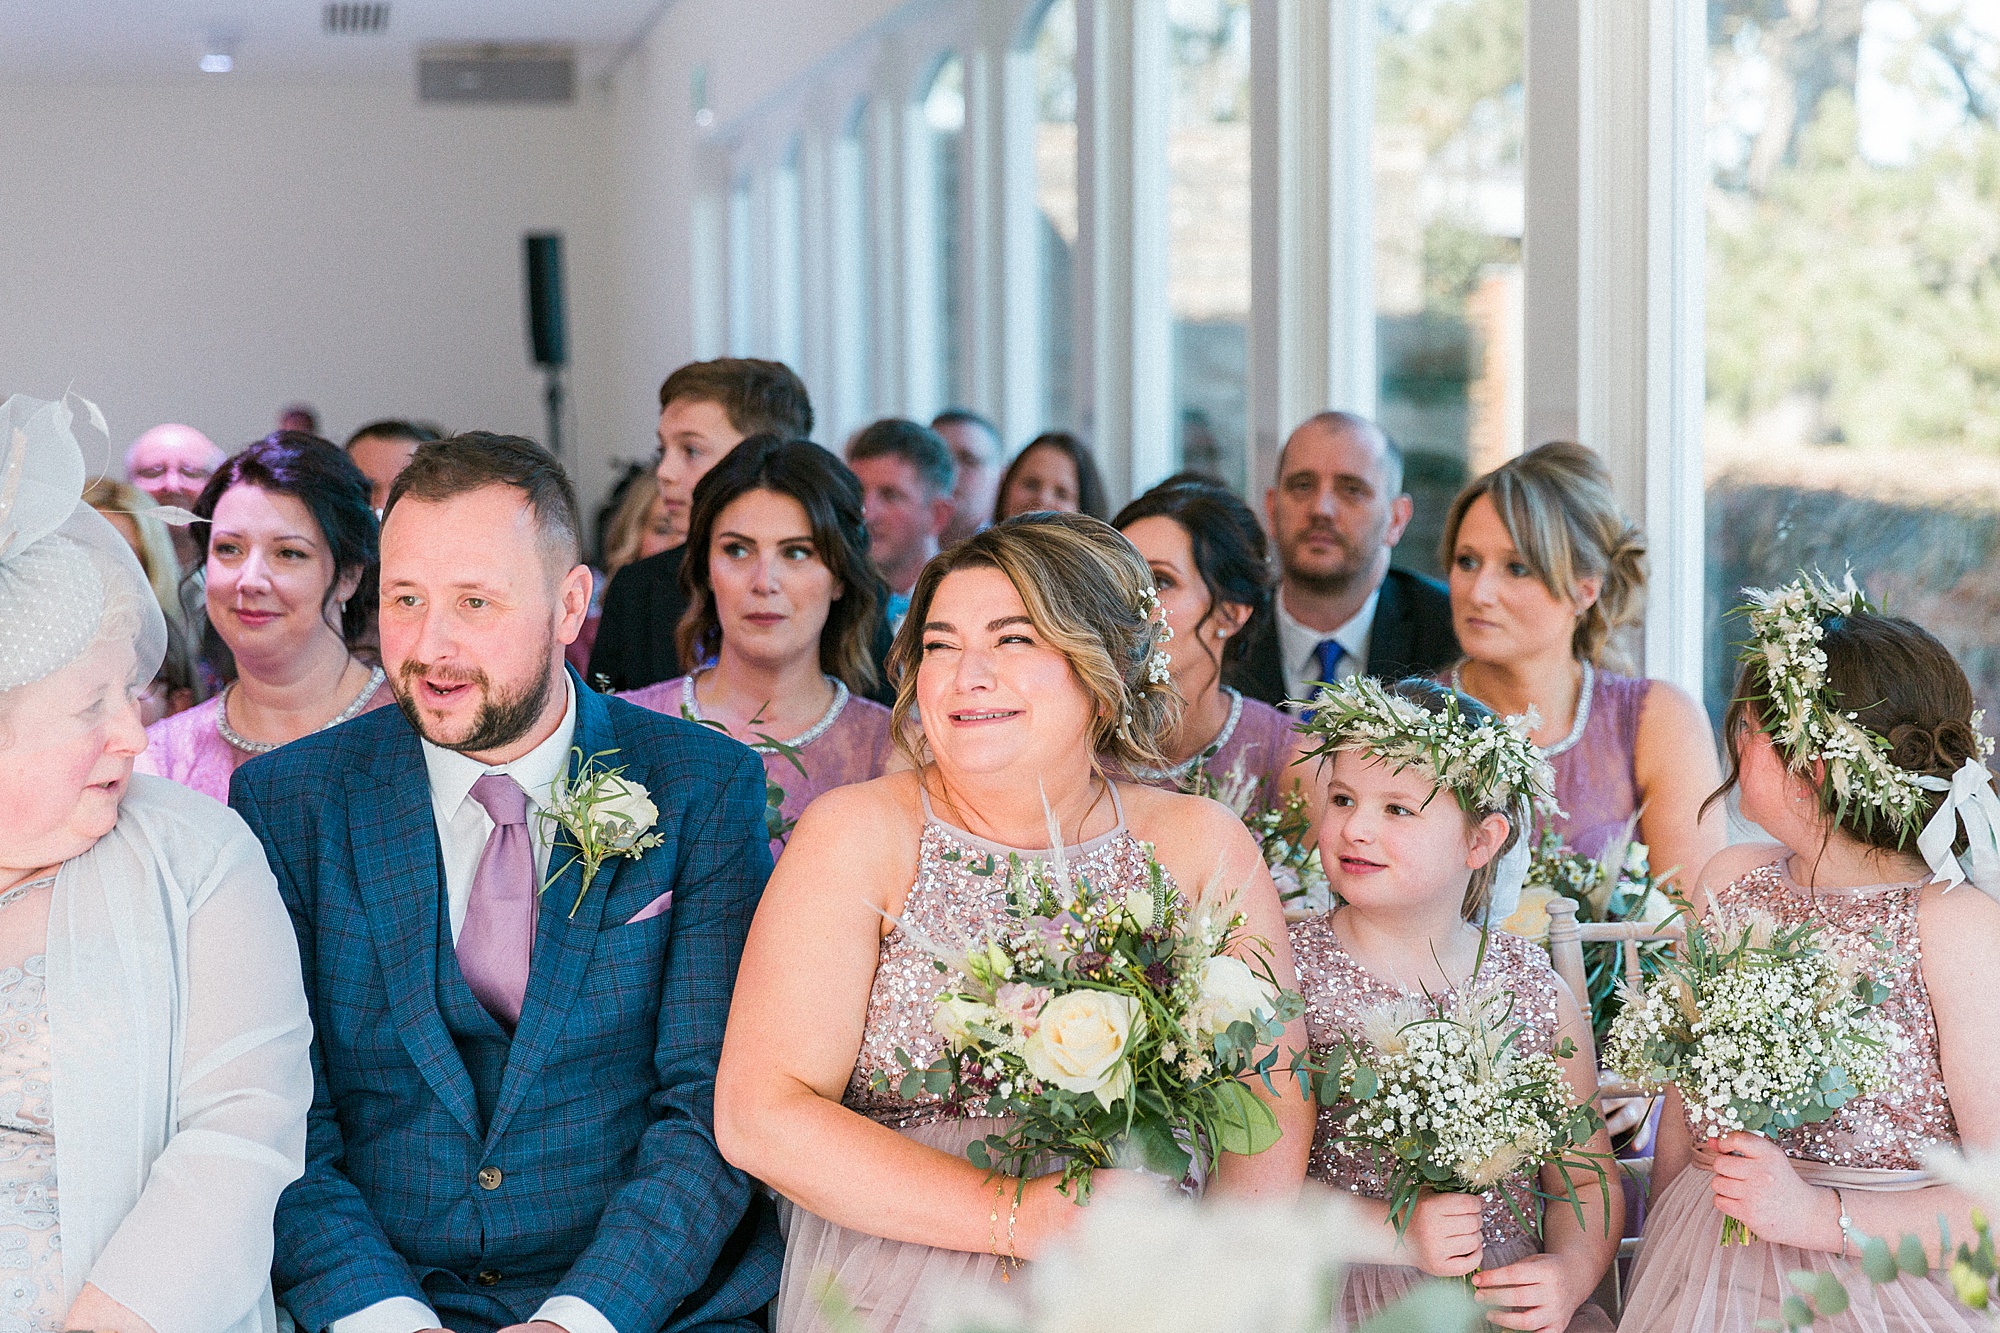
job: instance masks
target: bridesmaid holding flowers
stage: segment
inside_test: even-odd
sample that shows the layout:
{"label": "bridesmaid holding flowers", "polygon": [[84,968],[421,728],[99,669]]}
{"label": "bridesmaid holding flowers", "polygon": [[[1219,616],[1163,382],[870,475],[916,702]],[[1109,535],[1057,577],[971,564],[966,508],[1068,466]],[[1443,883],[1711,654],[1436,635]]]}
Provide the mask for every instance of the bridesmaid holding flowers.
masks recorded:
{"label": "bridesmaid holding flowers", "polygon": [[[1884,960],[1874,978],[1889,991],[1878,1012],[1901,1031],[1890,1051],[1887,1090],[1849,1100],[1828,1119],[1772,1136],[1737,1133],[1695,1142],[1678,1092],[1668,1092],[1652,1179],[1654,1199],[1620,1329],[1638,1333],[1745,1333],[1777,1320],[1794,1272],[1830,1273],[1844,1281],[1852,1307],[1820,1327],[1871,1333],[1988,1329],[1985,1317],[1960,1306],[1943,1274],[1873,1286],[1853,1262],[1866,1238],[1916,1237],[1935,1266],[1943,1227],[1960,1240],[1971,1237],[1972,1199],[1928,1173],[1927,1156],[1940,1147],[1991,1148],[2000,1134],[2000,994],[1988,979],[2000,948],[2000,858],[1991,818],[2000,813],[1984,758],[1990,752],[1965,674],[1937,639],[1910,621],[1876,614],[1857,590],[1807,577],[1773,593],[1751,593],[1751,632],[1724,731],[1730,759],[1729,785],[1739,790],[1742,812],[1777,841],[1729,847],[1706,865],[1691,895],[1704,912],[1766,912],[1782,926],[1811,925],[1826,942]],[[1727,1218],[1754,1234],[1749,1244],[1721,1244]]]}
{"label": "bridesmaid holding flowers", "polygon": [[[1363,1050],[1384,1035],[1385,1014],[1409,1016],[1435,996],[1487,1001],[1518,1025],[1517,1051],[1557,1057],[1571,1106],[1593,1103],[1597,1084],[1589,1024],[1539,945],[1496,931],[1486,935],[1479,924],[1518,894],[1521,869],[1519,814],[1532,795],[1547,793],[1548,767],[1522,731],[1497,720],[1482,704],[1427,680],[1410,679],[1388,687],[1359,678],[1338,684],[1323,697],[1308,730],[1320,743],[1328,803],[1319,823],[1320,858],[1341,906],[1291,926],[1313,1055],[1323,1062],[1338,1047]],[[1336,1313],[1342,1329],[1363,1323],[1429,1277],[1468,1277],[1493,1326],[1521,1330],[1610,1330],[1610,1320],[1588,1299],[1614,1260],[1623,1198],[1589,1171],[1541,1165],[1538,1181],[1524,1171],[1482,1194],[1420,1192],[1400,1228],[1391,1218],[1389,1168],[1372,1146],[1344,1140],[1353,1103],[1321,1104],[1308,1177],[1360,1197],[1399,1261],[1350,1268]],[[1583,1151],[1608,1160],[1610,1140],[1600,1124]],[[1522,1223],[1537,1216],[1536,1185],[1550,1199],[1537,1234]],[[1436,764],[1461,785],[1446,788]]]}

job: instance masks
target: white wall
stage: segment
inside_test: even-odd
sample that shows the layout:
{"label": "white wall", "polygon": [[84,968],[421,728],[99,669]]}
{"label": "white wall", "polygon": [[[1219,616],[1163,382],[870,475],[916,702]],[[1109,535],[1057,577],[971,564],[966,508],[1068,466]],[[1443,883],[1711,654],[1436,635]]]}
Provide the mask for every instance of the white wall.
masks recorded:
{"label": "white wall", "polygon": [[613,113],[593,91],[568,108],[419,107],[410,78],[390,84],[258,82],[231,75],[145,83],[8,82],[0,88],[0,347],[0,391],[53,396],[69,384],[103,405],[119,446],[156,421],[184,420],[231,449],[268,432],[282,403],[311,401],[335,440],[372,417],[417,416],[457,429],[482,428],[543,437],[542,381],[527,353],[521,235],[534,229],[564,232],[571,332],[572,468],[588,501],[609,481],[608,457],[651,452],[651,418],[621,410],[618,239],[613,199]]}

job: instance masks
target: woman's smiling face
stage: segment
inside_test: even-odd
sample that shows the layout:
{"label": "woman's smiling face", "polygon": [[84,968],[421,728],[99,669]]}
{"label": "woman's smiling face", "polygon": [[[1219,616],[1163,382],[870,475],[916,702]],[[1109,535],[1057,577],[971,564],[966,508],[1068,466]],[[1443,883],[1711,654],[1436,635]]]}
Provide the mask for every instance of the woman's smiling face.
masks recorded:
{"label": "woman's smiling face", "polygon": [[1089,739],[1095,719],[1093,701],[1063,653],[1046,642],[1029,617],[1025,603],[1006,574],[994,567],[956,570],[940,581],[922,629],[917,699],[931,753],[946,773],[1017,774],[1026,780],[1047,768],[1090,762]]}

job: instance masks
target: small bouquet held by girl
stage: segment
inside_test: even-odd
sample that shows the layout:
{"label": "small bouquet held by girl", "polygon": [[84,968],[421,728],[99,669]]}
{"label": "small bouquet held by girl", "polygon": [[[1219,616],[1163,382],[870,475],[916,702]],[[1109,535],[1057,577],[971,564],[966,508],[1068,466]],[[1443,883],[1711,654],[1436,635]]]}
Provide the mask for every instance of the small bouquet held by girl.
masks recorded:
{"label": "small bouquet held by girl", "polygon": [[[1717,909],[1704,921],[1690,923],[1683,954],[1663,961],[1662,972],[1629,1001],[1610,1029],[1605,1058],[1615,1073],[1653,1092],[1678,1084],[1694,1133],[1715,1138],[1734,1131],[1769,1134],[1828,1119],[1847,1102],[1887,1087],[1890,1051],[1899,1034],[1876,1010],[1890,991],[1877,977],[1887,961],[1879,949],[1870,954],[1825,938],[1809,923],[1787,925],[1762,912]],[[1723,1244],[1747,1244],[1756,1237],[1735,1217],[1724,1217]]]}
{"label": "small bouquet held by girl", "polygon": [[1576,1054],[1575,1043],[1563,1039],[1553,1050],[1533,1051],[1524,1048],[1525,1026],[1514,1018],[1511,992],[1462,992],[1390,1002],[1367,1013],[1365,1042],[1336,1048],[1316,1061],[1306,1056],[1295,1061],[1304,1090],[1324,1105],[1345,1104],[1344,1142],[1372,1149],[1383,1168],[1392,1225],[1405,1232],[1421,1191],[1481,1195],[1494,1191],[1524,1230],[1535,1230],[1531,1196],[1542,1193],[1531,1185],[1503,1188],[1516,1177],[1546,1166],[1561,1174],[1566,1187],[1557,1197],[1583,1215],[1571,1172],[1589,1171],[1601,1187],[1607,1179],[1606,1157],[1587,1150],[1603,1121],[1589,1103],[1573,1100],[1560,1062]]}
{"label": "small bouquet held by girl", "polygon": [[938,995],[932,1023],[946,1042],[945,1054],[927,1068],[915,1068],[903,1052],[898,1095],[910,1099],[922,1091],[1014,1121],[1010,1129],[970,1143],[966,1157],[980,1167],[1020,1177],[1045,1158],[1060,1160],[1063,1191],[1085,1202],[1096,1167],[1134,1166],[1179,1182],[1193,1169],[1210,1172],[1223,1152],[1250,1156],[1277,1143],[1281,1131],[1272,1112],[1244,1080],[1268,1078],[1280,1055],[1273,1044],[1304,1004],[1298,993],[1277,987],[1268,964],[1257,968],[1232,952],[1245,923],[1232,894],[1213,883],[1190,902],[1149,853],[1143,886],[1117,893],[1070,871],[1052,826],[1053,855],[1045,862],[990,856],[972,871],[998,880],[1007,900],[1005,926],[962,949],[915,937],[966,984]]}

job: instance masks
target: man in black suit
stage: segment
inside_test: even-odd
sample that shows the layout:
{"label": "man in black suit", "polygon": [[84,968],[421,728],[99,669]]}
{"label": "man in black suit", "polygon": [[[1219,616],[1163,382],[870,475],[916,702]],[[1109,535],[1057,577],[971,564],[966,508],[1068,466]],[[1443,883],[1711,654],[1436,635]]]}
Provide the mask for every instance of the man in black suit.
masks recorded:
{"label": "man in black suit", "polygon": [[1437,673],[1459,658],[1446,587],[1431,578],[1390,567],[1390,555],[1412,517],[1413,501],[1404,491],[1401,449],[1374,423],[1352,413],[1328,411],[1312,417],[1293,432],[1281,453],[1276,484],[1266,494],[1266,516],[1280,560],[1281,582],[1271,613],[1252,624],[1241,654],[1230,665],[1227,682],[1247,695],[1275,705],[1309,698],[1312,684],[1365,673],[1389,680]]}
{"label": "man in black suit", "polygon": [[672,679],[684,671],[675,644],[675,631],[687,603],[679,579],[694,484],[750,435],[771,433],[785,440],[810,439],[813,416],[806,387],[789,367],[777,362],[732,357],[683,365],[667,378],[660,389],[659,456],[656,475],[667,517],[677,534],[673,547],[620,569],[605,593],[602,616],[589,662],[589,683],[602,690],[629,690]]}

